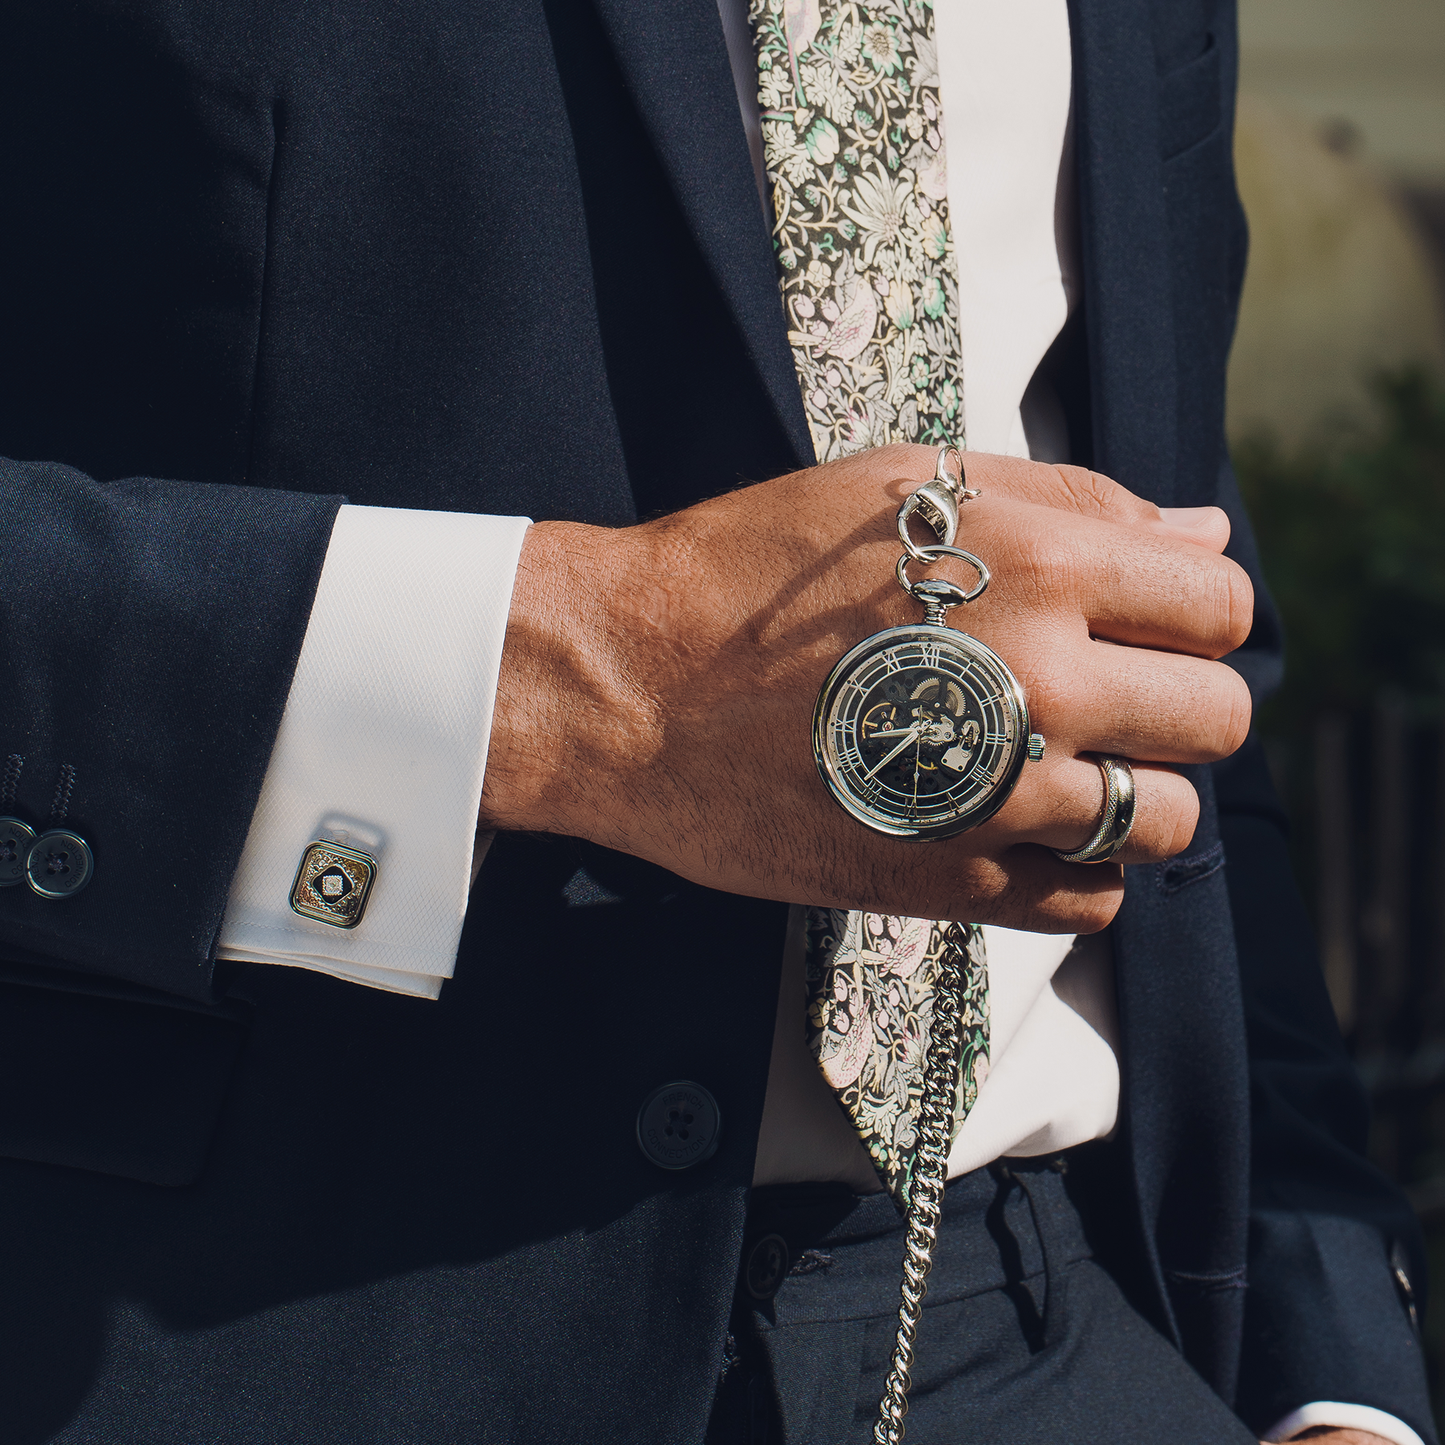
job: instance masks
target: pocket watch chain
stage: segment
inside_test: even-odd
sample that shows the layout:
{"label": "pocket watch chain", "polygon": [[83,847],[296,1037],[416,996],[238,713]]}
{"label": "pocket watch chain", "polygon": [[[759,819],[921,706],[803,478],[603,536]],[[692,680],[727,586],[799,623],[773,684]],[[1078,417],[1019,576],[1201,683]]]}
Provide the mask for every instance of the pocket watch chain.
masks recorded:
{"label": "pocket watch chain", "polygon": [[935,987],[931,1029],[918,1115],[916,1156],[908,1191],[905,1244],[895,1344],[873,1434],[874,1445],[899,1445],[903,1441],[917,1331],[941,1215],[961,1062],[962,959],[966,956],[969,928],[954,922],[948,926],[948,946],[942,952]]}
{"label": "pocket watch chain", "polygon": [[[916,1128],[916,1151],[907,1194],[905,1243],[895,1343],[873,1433],[874,1445],[902,1445],[917,1333],[941,1217],[961,1064],[962,961],[967,955],[969,928],[950,922],[935,984],[931,1026]],[[961,456],[952,448],[940,448],[935,478],[906,498],[898,513],[898,533],[906,549],[896,568],[899,584],[925,607],[926,622],[942,626],[946,608],[974,600],[988,586],[989,574],[982,562],[952,545],[956,534],[959,502],[979,496],[964,483]],[[967,592],[940,578],[910,584],[905,571],[909,561],[931,562],[949,554],[971,563],[979,572],[978,584]],[[919,548],[911,540],[907,522],[916,511],[935,532],[941,545]],[[959,477],[956,482],[946,469],[950,453],[958,457]]]}

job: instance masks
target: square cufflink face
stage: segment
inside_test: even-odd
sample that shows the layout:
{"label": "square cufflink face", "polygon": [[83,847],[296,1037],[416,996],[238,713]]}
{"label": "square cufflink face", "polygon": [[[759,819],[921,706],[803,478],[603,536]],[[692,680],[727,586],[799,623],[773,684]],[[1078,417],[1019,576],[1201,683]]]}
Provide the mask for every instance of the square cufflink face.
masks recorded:
{"label": "square cufflink face", "polygon": [[290,895],[290,907],[300,916],[343,929],[355,928],[361,921],[377,871],[376,860],[366,853],[329,841],[313,841],[305,848]]}

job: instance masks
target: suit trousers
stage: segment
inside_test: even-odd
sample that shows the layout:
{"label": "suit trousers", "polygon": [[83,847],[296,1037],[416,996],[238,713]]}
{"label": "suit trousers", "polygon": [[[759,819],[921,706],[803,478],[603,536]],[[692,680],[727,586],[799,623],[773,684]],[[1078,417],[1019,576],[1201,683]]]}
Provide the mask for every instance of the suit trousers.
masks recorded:
{"label": "suit trousers", "polygon": [[[1078,1207],[1065,1188],[1068,1156],[1047,1160],[1014,1160],[963,1176],[949,1184],[918,1339],[905,1438],[915,1445],[1255,1445],[1255,1437],[1162,1335],[1133,1307],[1090,1249]],[[864,1445],[870,1438],[895,1336],[905,1227],[888,1195],[855,1196],[843,1186],[805,1185],[758,1189],[751,1200],[741,1276],[706,1445]]]}

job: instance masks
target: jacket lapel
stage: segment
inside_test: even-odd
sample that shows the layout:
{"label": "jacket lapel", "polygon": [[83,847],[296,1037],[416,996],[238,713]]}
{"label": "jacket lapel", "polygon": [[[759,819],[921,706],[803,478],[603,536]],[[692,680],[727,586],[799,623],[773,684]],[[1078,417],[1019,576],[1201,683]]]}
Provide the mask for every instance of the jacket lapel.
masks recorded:
{"label": "jacket lapel", "polygon": [[[1200,828],[1186,853],[1164,865],[1128,868],[1124,905],[1112,929],[1123,1040],[1121,1112],[1160,1325],[1227,1401],[1234,1391],[1243,1308],[1248,1204],[1248,1087],[1240,984],[1209,768],[1185,769],[1201,796]],[[1094,431],[1093,465],[1162,506],[1176,500],[1179,426],[1170,236],[1159,141],[1158,83],[1148,0],[1072,0],[1081,228]]]}
{"label": "jacket lapel", "polygon": [[763,218],[719,15],[714,0],[597,0],[597,7],[639,111],[702,254],[736,320],[748,350],[801,465],[811,465],[813,454],[792,357],[787,342],[770,240]]}
{"label": "jacket lapel", "polygon": [[1092,391],[1094,449],[1093,466],[1159,504],[1168,506],[1175,496],[1177,436],[1177,378],[1168,228],[1160,157],[1157,83],[1148,0],[1071,0],[1082,258]]}

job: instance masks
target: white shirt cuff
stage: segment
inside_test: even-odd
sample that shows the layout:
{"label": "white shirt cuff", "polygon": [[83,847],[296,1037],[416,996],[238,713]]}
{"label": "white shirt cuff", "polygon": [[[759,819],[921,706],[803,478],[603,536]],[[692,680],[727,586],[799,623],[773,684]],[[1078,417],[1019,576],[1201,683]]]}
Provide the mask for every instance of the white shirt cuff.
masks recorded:
{"label": "white shirt cuff", "polygon": [[[217,958],[305,967],[371,986],[433,998],[452,974],[471,881],[471,864],[498,674],[517,563],[528,519],[346,506],[338,513],[281,725],[218,936]],[[303,918],[290,910],[289,895],[304,848],[318,838],[349,844],[376,857],[377,875],[360,925],[347,931]]]}
{"label": "white shirt cuff", "polygon": [[1399,1445],[1425,1445],[1415,1431],[1392,1415],[1371,1407],[1340,1402],[1322,1401],[1306,1404],[1283,1418],[1262,1438],[1269,1442],[1284,1441],[1303,1430],[1324,1426],[1368,1432]]}

